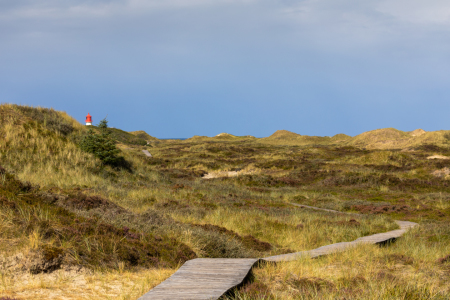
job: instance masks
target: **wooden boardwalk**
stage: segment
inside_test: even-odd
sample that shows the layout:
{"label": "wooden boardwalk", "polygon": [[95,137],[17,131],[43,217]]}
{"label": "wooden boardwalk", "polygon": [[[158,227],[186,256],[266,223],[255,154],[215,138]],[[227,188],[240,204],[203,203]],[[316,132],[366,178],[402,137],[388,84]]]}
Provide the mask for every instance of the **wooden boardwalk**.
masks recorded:
{"label": "wooden boardwalk", "polygon": [[[220,258],[214,259],[202,258],[198,258],[186,262],[182,267],[169,278],[141,297],[140,300],[212,300],[218,299],[229,291],[243,283],[250,274],[253,266],[261,259],[225,259]],[[333,244],[310,250],[287,254],[279,255],[263,258],[262,261],[273,262],[292,261],[302,257],[314,258],[333,253],[345,251],[347,249],[363,243],[378,244],[385,243],[394,240],[402,235],[408,230],[419,224],[406,221],[396,221],[400,229],[359,238],[353,241]],[[337,211],[296,204],[291,205],[312,209],[321,210],[336,213],[344,213]]]}
{"label": "wooden boardwalk", "polygon": [[418,225],[419,224],[411,222],[405,221],[395,221],[400,227],[400,229],[368,236],[362,237],[350,242],[345,242],[337,243],[320,247],[315,249],[304,251],[274,256],[263,258],[263,260],[273,262],[286,261],[290,261],[298,259],[301,257],[305,257],[314,258],[321,256],[344,251],[350,247],[354,247],[360,244],[368,243],[371,244],[382,244],[396,239],[405,233],[409,229]]}
{"label": "wooden boardwalk", "polygon": [[[266,261],[276,262],[281,261],[292,261],[304,256],[314,258],[333,253],[345,251],[349,247],[353,247],[363,243],[380,244],[388,242],[396,239],[402,235],[411,228],[419,225],[416,223],[405,221],[394,221],[399,225],[400,229],[368,236],[362,237],[350,242],[344,242],[323,246],[315,249],[304,251],[262,258]],[[293,205],[299,207],[323,211],[343,214],[360,215],[356,213],[347,213],[338,211],[291,203]]]}
{"label": "wooden boardwalk", "polygon": [[242,283],[258,260],[259,259],[219,259],[198,258],[186,262],[182,267],[169,278],[146,294],[138,299],[145,300],[206,300],[217,299],[228,291]]}

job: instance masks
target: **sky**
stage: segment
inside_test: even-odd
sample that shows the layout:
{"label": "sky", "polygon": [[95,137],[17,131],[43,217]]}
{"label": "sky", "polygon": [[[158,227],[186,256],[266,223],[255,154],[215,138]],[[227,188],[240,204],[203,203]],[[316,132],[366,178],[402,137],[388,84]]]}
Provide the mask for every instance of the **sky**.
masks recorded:
{"label": "sky", "polygon": [[341,132],[353,136],[369,130],[391,127],[406,131],[421,128],[428,131],[450,128],[450,2],[446,0],[277,0],[64,0],[0,0],[0,103],[11,103],[47,107],[65,111],[83,123],[89,111],[95,124],[106,116],[110,126],[128,131],[143,130],[159,138],[186,138],[195,135],[213,136],[223,132],[239,135],[268,136],[282,128],[304,135],[332,136]]}

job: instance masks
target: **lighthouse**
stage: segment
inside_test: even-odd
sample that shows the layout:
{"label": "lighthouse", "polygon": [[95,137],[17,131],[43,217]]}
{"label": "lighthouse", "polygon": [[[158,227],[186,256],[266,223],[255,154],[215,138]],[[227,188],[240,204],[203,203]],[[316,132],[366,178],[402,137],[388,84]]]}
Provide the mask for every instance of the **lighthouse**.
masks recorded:
{"label": "lighthouse", "polygon": [[88,112],[88,115],[86,117],[86,126],[88,126],[92,125],[92,118],[90,114]]}

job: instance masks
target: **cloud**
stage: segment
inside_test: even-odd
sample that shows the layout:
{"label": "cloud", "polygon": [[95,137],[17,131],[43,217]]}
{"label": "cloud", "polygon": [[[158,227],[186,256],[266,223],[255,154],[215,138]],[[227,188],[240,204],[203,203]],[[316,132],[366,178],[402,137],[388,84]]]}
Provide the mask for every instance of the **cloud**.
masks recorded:
{"label": "cloud", "polygon": [[429,0],[425,1],[417,0],[397,0],[393,1],[385,0],[380,2],[374,7],[383,14],[390,15],[400,22],[422,25],[439,25],[444,26],[450,24],[450,3],[445,0]]}
{"label": "cloud", "polygon": [[[398,37],[424,33],[449,30],[450,5],[446,1],[438,0],[423,1],[419,0],[378,0],[368,1],[346,0],[288,0],[276,2],[264,0],[260,1],[248,0],[92,0],[77,1],[69,0],[64,1],[54,0],[34,1],[30,0],[0,1],[0,23],[29,31],[42,30],[48,32],[59,28],[79,26],[83,27],[90,26],[95,27],[107,23],[123,22],[126,27],[141,31],[145,27],[168,25],[162,19],[167,17],[174,23],[165,28],[170,29],[176,27],[177,22],[187,30],[195,30],[199,33],[206,32],[211,28],[222,32],[229,31],[239,35],[241,30],[246,34],[261,33],[257,31],[267,30],[269,38],[279,34],[293,38],[313,36],[309,42],[324,46],[325,41],[331,41],[338,48],[342,46],[373,45],[377,43],[391,43]],[[154,23],[152,19],[162,22],[162,24]]]}
{"label": "cloud", "polygon": [[110,16],[123,15],[146,14],[152,13],[163,10],[171,10],[195,8],[210,8],[219,7],[224,5],[243,4],[253,3],[253,0],[217,0],[213,1],[207,0],[191,0],[189,1],[183,0],[90,0],[79,1],[69,0],[64,1],[52,0],[36,1],[28,0],[17,0],[13,2],[4,2],[0,3],[0,15],[4,18],[12,19],[17,18],[37,18],[60,17],[87,17]]}
{"label": "cloud", "polygon": [[[449,5],[446,1],[392,0],[284,0],[280,1],[258,0],[106,0],[102,1],[46,0],[0,1],[0,86],[11,95],[17,95],[24,91],[42,95],[60,91],[59,96],[80,93],[89,100],[91,96],[122,99],[116,95],[138,99],[162,99],[178,104],[187,102],[206,103],[217,101],[247,107],[246,113],[258,106],[271,107],[270,102],[277,101],[281,106],[292,107],[289,113],[293,115],[305,107],[314,107],[318,110],[341,104],[350,111],[358,103],[401,104],[408,101],[420,102],[429,90],[441,90],[441,95],[447,93],[450,43],[447,38],[449,27]],[[439,93],[434,93],[433,99],[439,99]]]}

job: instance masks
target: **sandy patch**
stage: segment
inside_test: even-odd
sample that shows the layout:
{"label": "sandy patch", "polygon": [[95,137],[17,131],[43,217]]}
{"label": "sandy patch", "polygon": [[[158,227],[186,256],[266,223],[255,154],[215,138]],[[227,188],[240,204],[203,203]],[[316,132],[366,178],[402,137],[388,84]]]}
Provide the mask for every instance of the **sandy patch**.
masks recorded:
{"label": "sandy patch", "polygon": [[426,133],[426,131],[422,129],[417,129],[415,130],[411,132],[410,131],[410,135],[414,137],[416,136],[420,136]]}
{"label": "sandy patch", "polygon": [[441,177],[442,179],[442,177],[447,179],[448,175],[450,175],[450,169],[446,167],[445,168],[438,170],[433,171],[431,174],[437,177]]}
{"label": "sandy patch", "polygon": [[219,171],[211,172],[203,176],[202,178],[206,179],[210,179],[224,177],[234,177],[242,175],[245,175],[254,174],[258,172],[255,170],[241,170],[239,171]]}
{"label": "sandy patch", "polygon": [[221,134],[216,135],[216,137],[225,136],[230,136],[230,134],[226,133],[219,133]]}
{"label": "sandy patch", "polygon": [[427,159],[450,159],[450,157],[441,155],[435,155],[431,156],[428,156]]}

